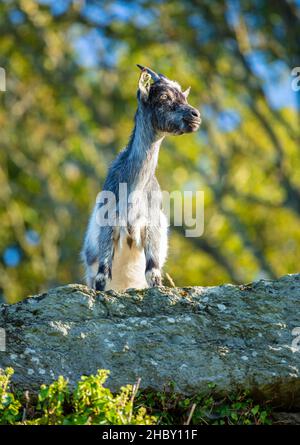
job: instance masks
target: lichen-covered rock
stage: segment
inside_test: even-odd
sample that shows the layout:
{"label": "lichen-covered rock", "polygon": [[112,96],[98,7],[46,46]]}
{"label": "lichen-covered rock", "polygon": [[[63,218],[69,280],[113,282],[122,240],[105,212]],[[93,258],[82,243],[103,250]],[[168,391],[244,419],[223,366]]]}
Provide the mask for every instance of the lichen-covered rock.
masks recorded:
{"label": "lichen-covered rock", "polygon": [[263,280],[242,286],[226,285],[211,287],[169,288],[156,288],[144,290],[130,290],[122,294],[111,291],[97,292],[80,285],[70,285],[53,289],[42,295],[30,298],[16,305],[0,305],[0,328],[6,329],[6,352],[0,352],[0,367],[12,366],[15,370],[14,381],[18,387],[34,390],[42,383],[49,382],[61,374],[68,377],[72,384],[83,374],[94,373],[99,367],[111,370],[109,386],[114,390],[127,383],[133,383],[141,376],[141,387],[159,389],[172,381],[177,391],[185,394],[206,393],[209,383],[214,383],[216,392],[231,393],[239,388],[249,389],[259,397],[272,400],[274,405],[300,408],[300,349],[298,339],[300,324],[300,274],[287,276],[275,281]]}

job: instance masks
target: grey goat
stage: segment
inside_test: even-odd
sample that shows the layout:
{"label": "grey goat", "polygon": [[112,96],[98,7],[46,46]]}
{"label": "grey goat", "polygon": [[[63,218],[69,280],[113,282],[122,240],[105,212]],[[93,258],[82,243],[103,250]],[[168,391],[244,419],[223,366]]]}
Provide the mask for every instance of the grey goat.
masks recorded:
{"label": "grey goat", "polygon": [[[118,155],[111,165],[101,193],[99,195],[89,222],[82,251],[82,258],[85,265],[87,285],[98,290],[137,288],[160,286],[162,282],[161,271],[167,255],[168,239],[168,228],[167,219],[161,209],[162,195],[155,173],[161,143],[166,134],[180,135],[196,131],[199,127],[201,122],[199,111],[187,103],[189,89],[183,92],[179,84],[148,68],[138,65],[141,71],[137,96],[138,106],[135,116],[135,125],[128,144]],[[121,193],[120,185],[126,186],[126,194]],[[114,207],[116,217],[110,217]]]}

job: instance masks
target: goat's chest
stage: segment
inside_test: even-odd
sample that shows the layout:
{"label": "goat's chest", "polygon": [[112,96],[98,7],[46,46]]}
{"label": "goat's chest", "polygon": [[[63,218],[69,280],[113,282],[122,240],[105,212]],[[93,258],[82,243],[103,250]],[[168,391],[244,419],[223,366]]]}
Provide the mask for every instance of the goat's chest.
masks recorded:
{"label": "goat's chest", "polygon": [[130,244],[126,241],[121,245],[116,245],[115,247],[112,265],[112,279],[108,284],[106,289],[112,288],[118,290],[122,290],[133,287],[136,288],[143,288],[148,287],[145,278],[145,272],[146,262],[143,248],[137,247],[134,243]]}
{"label": "goat's chest", "polygon": [[145,270],[146,264],[144,251],[147,221],[142,217],[140,216],[127,222],[127,225],[119,226],[114,227],[113,231],[114,243],[114,251],[112,265],[112,280],[109,284],[109,288],[117,289],[121,290],[130,287],[143,288],[148,286],[145,279]]}

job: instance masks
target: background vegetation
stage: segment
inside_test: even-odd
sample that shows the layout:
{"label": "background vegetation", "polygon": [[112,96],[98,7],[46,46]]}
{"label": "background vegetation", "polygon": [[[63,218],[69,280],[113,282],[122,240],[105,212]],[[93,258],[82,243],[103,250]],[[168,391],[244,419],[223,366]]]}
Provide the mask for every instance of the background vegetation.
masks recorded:
{"label": "background vegetation", "polygon": [[54,285],[80,281],[82,277],[79,252],[88,215],[103,181],[109,163],[126,142],[130,134],[136,103],[135,95],[138,78],[136,63],[147,65],[180,82],[184,88],[191,85],[190,103],[202,110],[203,125],[198,134],[167,138],[160,153],[158,176],[163,190],[205,190],[205,232],[201,238],[184,238],[182,228],[171,229],[170,252],[166,269],[177,285],[216,284],[224,281],[241,282],[299,271],[300,216],[299,95],[291,89],[291,68],[299,66],[300,4],[299,0],[197,0],[174,1],[68,0],[3,0],[0,5],[0,66],[6,68],[7,92],[0,92],[0,284],[2,298],[12,303]]}
{"label": "background vegetation", "polygon": [[69,385],[68,380],[61,376],[49,385],[42,385],[37,397],[27,392],[15,395],[11,388],[11,377],[14,371],[11,367],[4,370],[0,368],[0,424],[47,425],[137,425],[157,425],[204,424],[223,425],[242,424],[247,425],[252,424],[259,425],[272,423],[272,419],[270,406],[255,404],[246,392],[221,398],[213,398],[212,393],[205,396],[198,395],[190,398],[185,398],[175,393],[171,386],[164,391],[158,392],[149,391],[145,392],[139,391],[139,383],[122,387],[117,395],[112,394],[110,390],[103,386],[110,371],[98,370],[96,375],[82,376],[73,389]]}

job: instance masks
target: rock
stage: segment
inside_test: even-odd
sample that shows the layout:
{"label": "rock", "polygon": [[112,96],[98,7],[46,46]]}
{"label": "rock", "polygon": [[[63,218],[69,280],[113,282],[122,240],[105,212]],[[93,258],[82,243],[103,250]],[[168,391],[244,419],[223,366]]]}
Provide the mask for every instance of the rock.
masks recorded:
{"label": "rock", "polygon": [[0,305],[0,328],[6,329],[6,352],[0,352],[0,367],[12,366],[15,370],[14,381],[17,387],[34,391],[43,383],[48,383],[60,375],[67,376],[72,385],[83,374],[95,373],[99,367],[111,370],[108,386],[114,391],[126,383],[134,383],[140,376],[142,388],[162,389],[169,382],[175,382],[176,391],[188,395],[208,392],[210,383],[215,385],[214,391],[224,394],[248,389],[258,398],[271,401],[274,407],[300,408],[300,274],[285,276],[275,281],[263,280],[242,286],[226,285],[212,287],[158,288],[142,290],[129,290],[122,294],[113,291],[97,292],[77,284],[60,287],[10,306]]}
{"label": "rock", "polygon": [[291,425],[300,425],[300,412],[296,413],[288,412],[287,413],[283,412],[275,412],[272,414],[273,420],[272,424]]}

